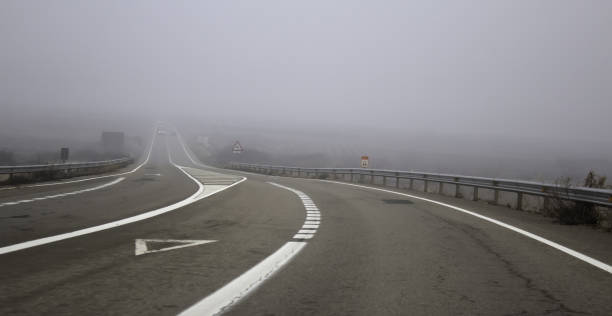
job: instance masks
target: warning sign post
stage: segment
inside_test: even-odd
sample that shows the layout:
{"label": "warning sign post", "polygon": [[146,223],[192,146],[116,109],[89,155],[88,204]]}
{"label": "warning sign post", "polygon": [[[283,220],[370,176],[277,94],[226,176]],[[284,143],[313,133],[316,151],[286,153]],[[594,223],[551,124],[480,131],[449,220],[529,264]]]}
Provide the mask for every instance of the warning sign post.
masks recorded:
{"label": "warning sign post", "polygon": [[368,168],[369,164],[369,157],[367,156],[362,156],[361,159],[361,168]]}

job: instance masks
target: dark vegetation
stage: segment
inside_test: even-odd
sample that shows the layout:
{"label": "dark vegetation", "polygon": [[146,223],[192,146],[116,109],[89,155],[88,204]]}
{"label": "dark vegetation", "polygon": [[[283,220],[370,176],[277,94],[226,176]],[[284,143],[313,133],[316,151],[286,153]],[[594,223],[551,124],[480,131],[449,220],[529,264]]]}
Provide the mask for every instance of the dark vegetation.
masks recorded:
{"label": "dark vegetation", "polygon": [[[581,224],[594,226],[600,224],[603,218],[595,205],[585,202],[576,202],[568,200],[569,190],[571,187],[571,178],[564,178],[557,181],[559,188],[555,193],[554,198],[551,198],[549,204],[544,210],[546,215],[556,218],[561,224],[570,225],[577,225]],[[606,177],[598,175],[593,171],[590,171],[584,180],[583,186],[590,188],[608,188],[606,185]]]}

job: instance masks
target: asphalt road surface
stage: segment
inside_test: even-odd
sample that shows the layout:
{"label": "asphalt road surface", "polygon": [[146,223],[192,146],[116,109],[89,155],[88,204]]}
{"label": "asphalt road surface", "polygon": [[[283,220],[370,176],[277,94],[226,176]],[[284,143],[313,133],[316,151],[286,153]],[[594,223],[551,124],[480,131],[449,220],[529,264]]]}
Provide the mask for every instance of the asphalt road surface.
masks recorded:
{"label": "asphalt road surface", "polygon": [[[189,154],[178,136],[158,135],[141,167],[130,173],[138,164],[117,172],[123,174],[77,182],[0,190],[0,315],[189,315],[221,313],[235,315],[612,315],[612,272],[604,270],[612,261],[612,234],[585,227],[561,226],[542,216],[491,205],[418,192],[397,191],[447,203],[521,229],[577,252],[585,258],[578,258],[526,235],[449,207],[405,195],[325,181],[267,176],[205,167]],[[603,266],[594,265],[588,259],[598,260]]]}

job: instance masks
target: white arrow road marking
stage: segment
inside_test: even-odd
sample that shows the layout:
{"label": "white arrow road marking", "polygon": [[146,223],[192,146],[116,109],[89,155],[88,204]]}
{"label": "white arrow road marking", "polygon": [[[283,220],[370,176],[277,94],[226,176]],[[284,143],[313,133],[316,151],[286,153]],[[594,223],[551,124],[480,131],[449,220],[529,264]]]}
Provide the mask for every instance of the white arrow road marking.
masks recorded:
{"label": "white arrow road marking", "polygon": [[37,201],[62,197],[74,195],[92,191],[102,189],[111,186],[120,182],[124,180],[124,176],[105,184],[90,188],[71,192],[63,193],[41,197],[11,202],[0,203],[0,207],[7,206],[15,205]]}
{"label": "white arrow road marking", "polygon": [[[135,256],[137,256],[149,253],[159,252],[172,250],[182,248],[200,245],[210,243],[216,242],[218,240],[184,240],[162,239],[135,239]],[[177,243],[181,245],[167,247],[158,249],[149,250],[148,243]]]}

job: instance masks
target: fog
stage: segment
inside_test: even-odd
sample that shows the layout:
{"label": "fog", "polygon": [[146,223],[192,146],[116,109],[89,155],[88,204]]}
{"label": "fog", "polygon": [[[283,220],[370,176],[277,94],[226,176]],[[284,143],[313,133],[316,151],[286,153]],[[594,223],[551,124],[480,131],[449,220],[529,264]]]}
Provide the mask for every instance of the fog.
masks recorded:
{"label": "fog", "polygon": [[210,150],[222,150],[239,138],[248,150],[264,153],[269,162],[315,166],[355,166],[361,154],[369,154],[374,167],[411,169],[494,176],[551,179],[561,176],[578,177],[593,167],[597,172],[612,174],[612,1],[303,1],[17,1],[0,1],[0,149],[23,151],[49,150],[62,143],[96,142],[103,130],[117,130],[147,139],[154,123],[161,120],[177,125],[193,143],[196,136],[211,137]]}

